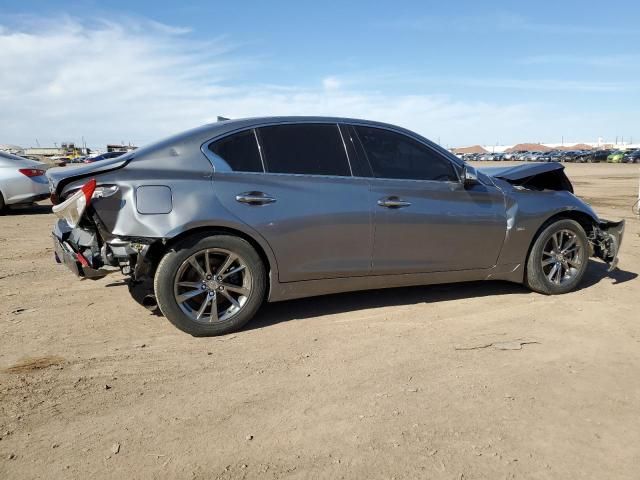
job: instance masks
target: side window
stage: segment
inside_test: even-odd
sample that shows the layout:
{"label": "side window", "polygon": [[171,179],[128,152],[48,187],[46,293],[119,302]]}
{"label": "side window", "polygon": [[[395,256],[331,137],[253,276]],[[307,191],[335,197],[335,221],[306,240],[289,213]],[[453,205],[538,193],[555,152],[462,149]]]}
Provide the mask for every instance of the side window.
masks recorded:
{"label": "side window", "polygon": [[450,162],[420,143],[407,136],[387,130],[371,127],[355,126],[357,132],[372,168],[374,177],[381,178],[427,180],[444,181],[457,181],[458,179]]}
{"label": "side window", "polygon": [[282,173],[322,175],[347,176],[351,175],[348,161],[345,150],[337,125],[325,124],[291,124],[262,127],[258,129],[260,140],[264,155],[266,170],[271,173]]}
{"label": "side window", "polygon": [[255,136],[253,130],[248,130],[224,138],[209,145],[209,149],[214,153],[226,161],[233,171],[244,172],[263,172],[263,168]]}

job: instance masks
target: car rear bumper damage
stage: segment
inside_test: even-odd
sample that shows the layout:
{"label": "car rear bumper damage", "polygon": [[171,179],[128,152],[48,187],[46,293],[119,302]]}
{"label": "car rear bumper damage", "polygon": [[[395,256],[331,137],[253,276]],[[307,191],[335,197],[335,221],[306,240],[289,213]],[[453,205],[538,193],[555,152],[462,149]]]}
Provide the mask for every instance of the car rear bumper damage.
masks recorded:
{"label": "car rear bumper damage", "polygon": [[54,226],[52,234],[56,262],[66,265],[76,275],[83,278],[97,279],[119,270],[125,275],[130,276],[132,280],[137,281],[149,280],[152,273],[153,265],[147,256],[149,248],[157,239],[137,239],[133,241],[116,237],[106,237],[100,234],[100,229],[85,225],[72,228],[65,219],[59,219]]}
{"label": "car rear bumper damage", "polygon": [[55,259],[57,263],[65,264],[74,274],[80,277],[93,279],[102,278],[111,271],[101,268],[103,265],[98,244],[97,236],[94,232],[76,227],[72,229],[65,220],[61,219],[56,222],[52,234]]}
{"label": "car rear bumper damage", "polygon": [[609,266],[608,271],[612,271],[617,267],[618,261],[618,253],[623,237],[625,226],[625,220],[617,222],[602,220],[594,227],[589,237],[589,240],[592,247],[592,255],[605,261]]}

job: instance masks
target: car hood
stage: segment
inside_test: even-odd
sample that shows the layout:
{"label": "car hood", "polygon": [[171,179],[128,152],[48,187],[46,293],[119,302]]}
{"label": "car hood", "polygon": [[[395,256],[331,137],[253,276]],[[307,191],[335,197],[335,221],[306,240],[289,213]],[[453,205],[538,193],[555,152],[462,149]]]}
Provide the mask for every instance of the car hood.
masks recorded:
{"label": "car hood", "polygon": [[564,190],[573,193],[573,187],[570,181],[565,174],[563,165],[556,162],[550,162],[546,163],[530,163],[516,166],[500,168],[488,168],[479,170],[483,173],[489,176],[500,179],[518,187],[536,190],[551,190],[560,191]]}
{"label": "car hood", "polygon": [[485,174],[490,176],[508,181],[514,181],[523,180],[538,175],[550,172],[563,170],[565,168],[562,164],[555,162],[548,162],[546,163],[531,163],[507,167],[497,167],[479,168],[480,171]]}

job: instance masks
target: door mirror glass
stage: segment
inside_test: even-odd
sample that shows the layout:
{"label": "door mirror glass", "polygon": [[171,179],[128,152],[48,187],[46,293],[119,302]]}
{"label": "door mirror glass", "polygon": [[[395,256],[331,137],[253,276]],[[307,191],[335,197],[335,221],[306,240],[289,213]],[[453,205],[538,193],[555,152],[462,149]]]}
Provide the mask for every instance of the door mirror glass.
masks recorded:
{"label": "door mirror glass", "polygon": [[462,175],[462,181],[465,188],[479,183],[476,169],[474,167],[465,164],[463,168]]}

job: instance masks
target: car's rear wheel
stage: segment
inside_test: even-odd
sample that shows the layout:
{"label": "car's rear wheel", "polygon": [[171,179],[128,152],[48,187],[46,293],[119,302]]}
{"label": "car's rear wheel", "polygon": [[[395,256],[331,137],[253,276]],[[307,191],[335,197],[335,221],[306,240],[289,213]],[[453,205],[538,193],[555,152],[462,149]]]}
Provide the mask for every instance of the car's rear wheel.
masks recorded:
{"label": "car's rear wheel", "polygon": [[2,214],[5,212],[6,206],[2,192],[0,192],[0,214]]}
{"label": "car's rear wheel", "polygon": [[526,276],[526,283],[529,288],[540,293],[549,294],[560,294],[569,292],[577,287],[585,273],[589,258],[589,248],[587,236],[583,228],[578,222],[568,219],[562,219],[554,222],[547,226],[536,239],[531,249],[527,263]]}
{"label": "car's rear wheel", "polygon": [[195,336],[211,336],[225,334],[239,329],[253,317],[263,301],[266,289],[266,274],[264,265],[254,248],[244,239],[228,235],[191,236],[179,243],[163,257],[158,266],[154,279],[154,288],[159,308],[165,317],[178,328]]}

